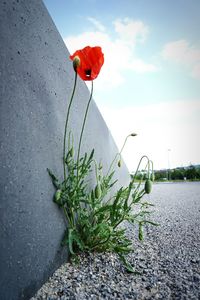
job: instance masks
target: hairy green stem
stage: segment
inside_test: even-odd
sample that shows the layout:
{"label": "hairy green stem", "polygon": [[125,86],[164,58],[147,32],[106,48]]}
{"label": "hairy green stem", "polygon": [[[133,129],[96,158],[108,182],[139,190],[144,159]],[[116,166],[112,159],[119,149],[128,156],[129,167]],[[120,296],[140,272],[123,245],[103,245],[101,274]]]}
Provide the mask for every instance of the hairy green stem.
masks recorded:
{"label": "hairy green stem", "polygon": [[[92,100],[93,90],[93,82],[92,80],[92,85],[91,90],[90,97],[87,105],[85,114],[83,123],[80,136],[78,149],[77,160],[77,165],[79,164],[79,160],[80,154],[81,144],[84,130],[87,116],[91,100]],[[77,178],[78,176],[78,166],[77,168]]]}
{"label": "hairy green stem", "polygon": [[[145,173],[144,172],[134,192],[134,193],[138,193],[137,192],[139,189],[142,183]],[[145,172],[146,170],[149,165],[149,161],[148,161],[144,169]]]}
{"label": "hairy green stem", "polygon": [[130,197],[131,191],[133,187],[135,178],[139,169],[141,163],[144,158],[146,158],[148,161],[147,165],[148,164],[149,167],[149,158],[145,155],[143,156],[142,156],[140,160],[135,173],[132,180],[129,185],[128,192],[127,196],[125,201],[128,201],[129,197]]}
{"label": "hairy green stem", "polygon": [[143,156],[142,156],[138,164],[136,171],[132,180],[133,183],[134,181],[136,176],[139,169],[141,163],[144,158],[146,158],[148,162],[149,165],[149,158],[145,155]]}
{"label": "hairy green stem", "polygon": [[154,181],[154,170],[153,161],[151,160],[149,161],[151,165],[151,169],[152,181]]}
{"label": "hairy green stem", "polygon": [[75,76],[74,85],[72,93],[69,104],[67,112],[66,120],[65,125],[64,133],[63,148],[63,168],[64,176],[65,186],[66,184],[66,166],[65,162],[66,148],[66,141],[67,127],[69,119],[70,108],[71,108],[72,103],[75,91],[77,80],[77,72],[75,72]]}
{"label": "hairy green stem", "polygon": [[111,163],[111,164],[106,175],[107,177],[110,172],[111,170],[112,172],[112,168],[118,156],[119,156],[121,160],[121,154],[126,144],[127,140],[131,135],[130,133],[125,139],[125,140],[121,149],[119,153],[116,154],[112,162]]}
{"label": "hairy green stem", "polygon": [[73,222],[71,222],[70,218],[65,207],[63,205],[63,210],[69,224],[72,229]]}

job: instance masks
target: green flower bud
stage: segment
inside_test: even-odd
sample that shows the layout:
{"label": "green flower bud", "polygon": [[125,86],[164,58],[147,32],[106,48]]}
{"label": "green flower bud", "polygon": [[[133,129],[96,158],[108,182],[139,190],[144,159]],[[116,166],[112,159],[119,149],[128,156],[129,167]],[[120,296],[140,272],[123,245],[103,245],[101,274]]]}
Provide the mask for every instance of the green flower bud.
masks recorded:
{"label": "green flower bud", "polygon": [[72,146],[73,147],[69,150],[69,154],[72,158],[74,155],[74,147]]}
{"label": "green flower bud", "polygon": [[121,167],[121,163],[122,164],[120,159],[118,162],[118,167]]}
{"label": "green flower bud", "polygon": [[55,194],[54,199],[55,202],[58,203],[59,203],[59,201],[61,197],[62,191],[59,189],[58,189]]}
{"label": "green flower bud", "polygon": [[101,189],[99,182],[95,188],[95,198],[98,199],[100,198],[102,193],[101,190]]}
{"label": "green flower bud", "polygon": [[80,65],[80,60],[79,56],[75,56],[73,60],[73,66],[75,73],[77,69],[77,67],[81,66]]}
{"label": "green flower bud", "polygon": [[151,192],[152,188],[152,181],[149,179],[147,179],[145,183],[145,187],[144,188],[146,193],[149,194]]}

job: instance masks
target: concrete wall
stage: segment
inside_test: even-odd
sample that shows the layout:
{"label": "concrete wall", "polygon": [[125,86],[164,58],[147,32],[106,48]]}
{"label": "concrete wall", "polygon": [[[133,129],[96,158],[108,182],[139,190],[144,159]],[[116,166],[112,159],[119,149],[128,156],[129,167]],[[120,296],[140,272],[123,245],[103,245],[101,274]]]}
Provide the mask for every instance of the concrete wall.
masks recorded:
{"label": "concrete wall", "polygon": [[[0,299],[4,300],[29,299],[42,284],[62,262],[67,260],[68,256],[66,249],[61,248],[60,244],[64,232],[65,222],[59,209],[52,201],[54,189],[46,170],[47,166],[57,174],[62,174],[62,142],[66,109],[72,88],[74,73],[66,47],[41,0],[28,1],[24,0],[1,0],[0,5],[0,246]],[[117,151],[114,141],[96,105],[93,100],[90,110],[83,141],[82,152],[89,151],[95,147],[97,160],[102,159],[103,165],[107,167]],[[69,124],[73,130],[75,139],[78,137],[89,93],[84,81],[78,80],[78,87]],[[127,168],[123,166],[120,170],[119,177],[119,186],[127,182],[128,176]]]}

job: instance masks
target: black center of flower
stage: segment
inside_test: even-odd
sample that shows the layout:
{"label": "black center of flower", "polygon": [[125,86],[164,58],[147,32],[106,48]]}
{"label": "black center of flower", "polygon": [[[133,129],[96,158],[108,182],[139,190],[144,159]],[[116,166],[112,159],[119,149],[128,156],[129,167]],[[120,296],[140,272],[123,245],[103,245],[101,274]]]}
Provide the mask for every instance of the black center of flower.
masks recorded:
{"label": "black center of flower", "polygon": [[85,72],[86,77],[90,77],[91,75],[91,69],[86,69]]}

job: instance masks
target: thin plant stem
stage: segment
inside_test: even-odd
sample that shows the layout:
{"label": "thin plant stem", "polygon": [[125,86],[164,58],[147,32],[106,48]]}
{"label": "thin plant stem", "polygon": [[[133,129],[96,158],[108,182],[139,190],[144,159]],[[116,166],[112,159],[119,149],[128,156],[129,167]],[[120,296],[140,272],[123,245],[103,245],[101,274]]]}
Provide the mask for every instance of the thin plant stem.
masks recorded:
{"label": "thin plant stem", "polygon": [[[139,189],[143,180],[145,174],[144,172],[134,192],[134,193],[138,193],[137,192]],[[144,169],[146,171],[147,168],[149,164],[149,161],[148,161]]]}
{"label": "thin plant stem", "polygon": [[143,156],[142,156],[137,167],[137,169],[132,180],[129,185],[128,194],[126,198],[126,200],[127,202],[130,196],[131,192],[131,191],[133,187],[135,178],[139,169],[141,163],[144,158],[146,158],[148,162],[147,164],[149,165],[149,158],[145,155]]}
{"label": "thin plant stem", "polygon": [[149,164],[149,158],[145,155],[143,156],[142,156],[138,164],[136,171],[132,180],[133,181],[134,181],[139,169],[141,163],[144,158],[146,158]]}
{"label": "thin plant stem", "polygon": [[72,224],[69,216],[65,207],[63,205],[63,210],[66,217],[69,225],[72,227]]}
{"label": "thin plant stem", "polygon": [[125,139],[124,143],[119,153],[116,154],[112,162],[111,163],[111,164],[107,172],[106,176],[108,176],[108,175],[112,169],[113,166],[118,156],[119,156],[121,160],[121,154],[124,148],[128,138],[132,135],[130,133]]}
{"label": "thin plant stem", "polygon": [[154,161],[150,160],[151,166],[151,178],[153,182],[154,180],[154,169],[153,162]]}
{"label": "thin plant stem", "polygon": [[[85,114],[83,123],[81,132],[79,142],[78,148],[77,161],[77,166],[79,163],[80,151],[81,147],[82,139],[85,126],[87,116],[91,100],[92,100],[93,90],[93,82],[92,80],[92,85],[91,90],[90,97],[87,105]],[[77,174],[78,172],[78,167],[77,169]]]}
{"label": "thin plant stem", "polygon": [[64,133],[63,148],[63,168],[64,176],[65,186],[66,184],[66,166],[65,162],[66,146],[66,141],[67,127],[69,119],[70,108],[71,108],[72,103],[76,87],[77,79],[77,72],[75,72],[75,76],[74,85],[72,93],[69,104],[67,112],[66,120],[65,125]]}

